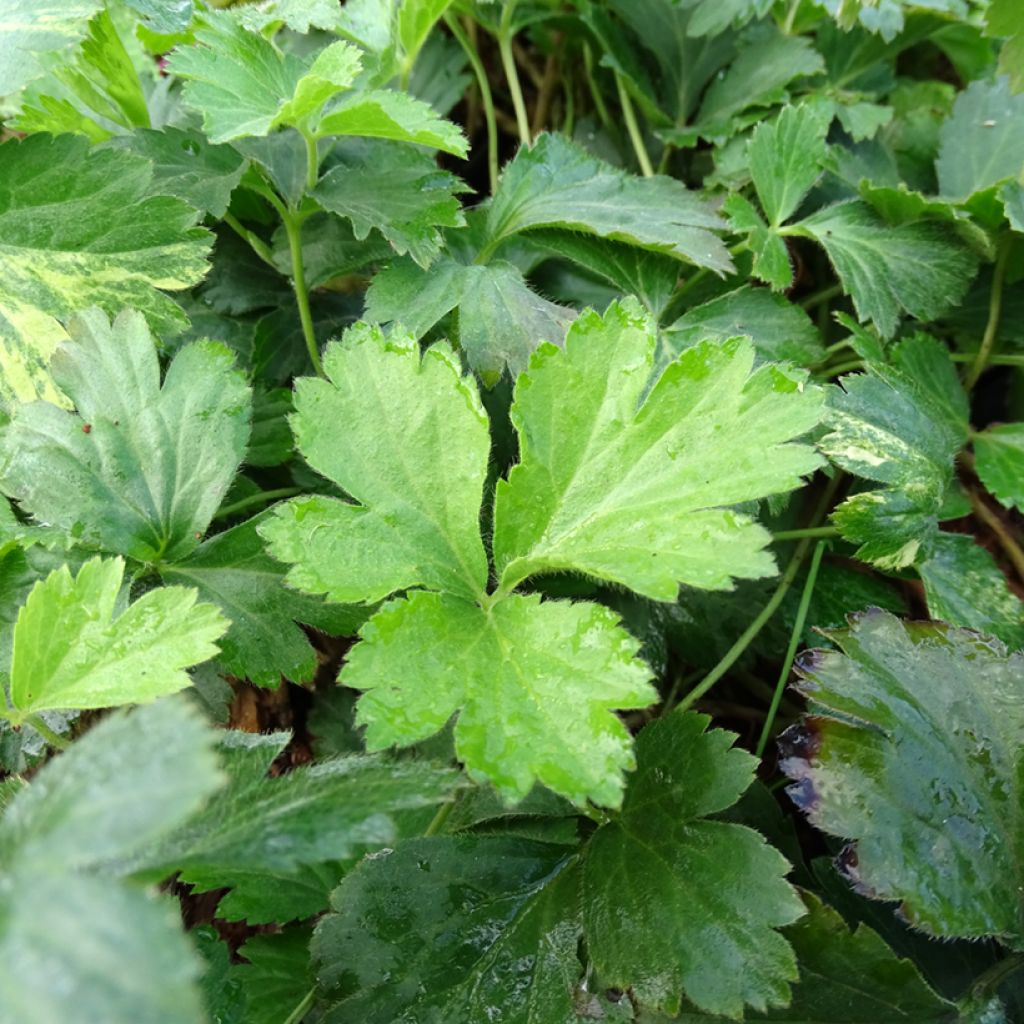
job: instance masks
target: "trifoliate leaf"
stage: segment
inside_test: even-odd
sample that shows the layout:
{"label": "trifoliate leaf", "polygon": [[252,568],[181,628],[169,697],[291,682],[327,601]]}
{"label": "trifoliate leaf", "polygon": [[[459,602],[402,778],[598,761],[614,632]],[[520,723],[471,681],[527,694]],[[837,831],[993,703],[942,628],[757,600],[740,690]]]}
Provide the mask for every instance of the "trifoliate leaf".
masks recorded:
{"label": "trifoliate leaf", "polygon": [[1012,649],[1024,648],[1024,604],[1010,589],[1006,578],[990,554],[969,536],[943,533],[938,533],[929,544],[925,558],[921,559],[917,568],[923,582],[929,611],[932,618],[975,629],[982,633],[998,637]]}
{"label": "trifoliate leaf", "polygon": [[100,310],[88,310],[69,324],[71,339],[55,356],[51,367],[56,381],[77,406],[74,414],[42,401],[20,406],[7,432],[0,465],[0,486],[39,520],[61,526],[86,543],[145,562],[181,559],[196,547],[223,498],[244,455],[249,429],[251,394],[226,347],[213,342],[198,342],[183,347],[171,362],[161,388],[159,363],[153,339],[141,314],[126,310],[111,324]]}
{"label": "trifoliate leaf", "polygon": [[195,45],[179,46],[167,60],[167,71],[186,80],[183,92],[184,103],[202,114],[204,129],[212,142],[220,143],[247,136],[264,136],[281,125],[306,126],[313,122],[328,99],[352,85],[361,67],[358,49],[340,40],[320,51],[313,59],[304,60],[292,53],[283,53],[257,32],[248,31],[233,13],[214,11],[203,14],[203,26],[195,32]]}
{"label": "trifoliate leaf", "polygon": [[[790,865],[751,828],[706,818],[732,805],[753,779],[755,760],[731,745],[736,735],[720,730],[707,731],[707,716],[680,713],[648,725],[637,738],[637,773],[631,778],[621,814],[595,833],[584,859],[584,918],[588,952],[605,983],[631,991],[640,1004],[678,1013],[682,994],[702,1009],[739,1018],[745,1005],[759,1010],[788,1003],[790,982],[796,979],[795,957],[788,943],[774,929],[791,923],[804,913],[800,900],[784,878]],[[741,972],[729,967],[741,963]]]}
{"label": "trifoliate leaf", "polygon": [[178,305],[157,289],[178,291],[199,282],[206,270],[210,233],[193,226],[198,213],[177,198],[151,195],[153,168],[149,161],[124,151],[90,150],[85,138],[41,135],[5,143],[0,151],[0,372],[0,396],[6,399],[58,398],[46,368],[50,355],[67,336],[58,321],[94,304],[111,314],[129,305],[141,311],[157,333],[174,333],[188,324]]}
{"label": "trifoliate leaf", "polygon": [[196,982],[200,967],[181,929],[179,909],[167,899],[156,900],[137,888],[119,882],[103,864],[112,858],[126,855],[181,823],[220,783],[212,748],[212,733],[186,704],[163,702],[128,715],[116,714],[97,724],[67,752],[48,764],[8,803],[0,833],[0,864],[7,882],[0,900],[0,996],[6,1016],[31,1024],[68,1020],[89,1024],[105,1024],[117,1020],[151,1021],[155,1024],[194,1024],[203,1017]]}
{"label": "trifoliate leaf", "polygon": [[825,141],[830,119],[828,112],[818,107],[805,105],[798,107],[786,106],[774,122],[760,124],[753,133],[748,149],[751,176],[770,225],[777,228],[794,214],[820,175],[827,149]]}
{"label": "trifoliate leaf", "polygon": [[801,307],[766,289],[743,286],[691,309],[663,331],[665,357],[659,352],[659,364],[704,340],[727,341],[731,338],[747,335],[754,343],[759,359],[791,362],[801,366],[811,366],[826,358],[817,328]]}
{"label": "trifoliate leaf", "polygon": [[406,94],[388,90],[373,90],[358,93],[336,105],[319,121],[318,136],[356,136],[387,139],[422,145],[465,158],[468,152],[468,143],[457,125],[440,117],[429,105]]}
{"label": "trifoliate leaf", "polygon": [[580,931],[578,875],[569,849],[510,838],[436,837],[411,841],[366,860],[345,878],[332,897],[332,912],[317,926],[311,946],[322,996],[333,1005],[325,1019],[332,1024],[357,1020],[367,1024],[439,1024],[443,1022],[501,1020],[503,1024],[560,1024],[576,1019],[573,995],[582,969],[576,951]]}
{"label": "trifoliate leaf", "polygon": [[338,162],[322,177],[312,195],[326,209],[351,221],[356,239],[365,239],[372,228],[379,230],[399,254],[409,253],[424,268],[440,253],[442,242],[441,227],[464,227],[465,221],[457,195],[468,188],[455,176],[439,170],[431,158],[400,145],[384,143],[367,149],[354,160]]}
{"label": "trifoliate leaf", "polygon": [[0,0],[0,83],[0,98],[15,93],[30,81],[42,75],[46,67],[46,58],[68,49],[87,34],[89,20],[104,6],[100,0]]}
{"label": "trifoliate leaf", "polygon": [[495,516],[494,554],[502,590],[509,590],[530,575],[543,572],[580,572],[618,583],[660,601],[675,601],[680,583],[714,589],[730,589],[733,578],[757,578],[774,572],[766,530],[728,506],[791,490],[820,463],[809,447],[789,443],[816,425],[823,405],[821,391],[805,384],[805,375],[770,363],[751,373],[755,354],[752,344],[739,338],[720,346],[710,342],[688,349],[666,369],[644,401],[655,356],[656,331],[635,301],[611,306],[604,317],[585,312],[569,330],[564,349],[542,346],[517,382],[511,417],[520,435],[521,461],[498,486]]}
{"label": "trifoliate leaf", "polygon": [[752,276],[768,284],[776,291],[788,290],[793,284],[794,272],[785,240],[768,226],[750,201],[737,192],[727,197],[722,208],[729,218],[731,227],[738,232],[748,234],[747,244],[753,256]]}
{"label": "trifoliate leaf", "polygon": [[855,848],[842,858],[848,874],[865,895],[901,902],[901,912],[911,924],[935,936],[974,938],[991,935],[1018,949],[1024,942],[1024,926],[1019,895],[1022,879],[1020,768],[1024,721],[1018,697],[1024,654],[1007,655],[1001,644],[970,631],[921,623],[905,624],[887,613],[873,610],[854,617],[850,629],[826,633],[840,650],[813,652],[800,660],[798,688],[810,698],[813,712],[798,732],[788,734],[782,768],[795,782],[789,792],[815,825],[829,833],[855,840]]}
{"label": "trifoliate leaf", "polygon": [[945,347],[920,335],[899,346],[906,368],[873,366],[868,373],[846,376],[832,393],[826,422],[830,429],[818,444],[836,465],[863,478],[886,485],[883,489],[860,492],[841,504],[832,517],[846,538],[861,545],[857,556],[889,570],[911,565],[936,531],[938,518],[953,478],[953,460],[967,439],[967,400]]}
{"label": "trifoliate leaf", "polygon": [[361,503],[352,504],[330,497],[301,497],[276,508],[274,517],[259,528],[274,557],[293,565],[287,576],[288,585],[341,602],[372,602],[399,590],[423,584],[472,599],[483,592],[488,578],[487,560],[479,533],[479,517],[490,442],[487,418],[472,380],[461,377],[459,365],[447,345],[434,346],[421,357],[415,338],[361,325],[348,330],[342,343],[330,345],[323,356],[327,380],[301,379],[296,386],[294,426],[298,447],[310,465]]}
{"label": "trifoliate leaf", "polygon": [[410,744],[434,734],[458,711],[455,733],[456,752],[472,776],[492,781],[507,800],[523,799],[537,780],[576,803],[618,804],[622,794],[622,772],[634,766],[629,733],[612,710],[645,707],[656,699],[647,667],[635,658],[640,644],[619,627],[617,615],[595,603],[541,602],[538,595],[507,597],[488,610],[447,595],[417,592],[386,605],[360,631],[361,642],[351,651],[340,678],[345,685],[366,692],[357,706],[358,723],[365,725],[368,750]]}
{"label": "trifoliate leaf", "polygon": [[600,161],[562,135],[542,134],[531,147],[522,147],[505,169],[487,212],[485,253],[494,252],[502,242],[516,234],[536,228],[561,228],[612,239],[672,256],[722,273],[733,269],[723,242],[713,233],[725,225],[706,202],[669,177],[640,178]]}
{"label": "trifoliate leaf", "polygon": [[500,259],[485,265],[466,265],[444,255],[426,271],[409,260],[397,260],[375,276],[367,293],[366,315],[371,321],[400,323],[420,338],[451,310],[458,309],[458,339],[472,368],[478,372],[486,386],[495,384],[507,367],[513,376],[525,369],[531,353],[543,341],[560,344],[576,312],[547,300],[530,289],[518,268]]}
{"label": "trifoliate leaf", "polygon": [[310,969],[310,953],[309,948],[311,932],[308,926],[293,926],[277,934],[254,935],[238,950],[246,962],[232,969],[232,976],[239,981],[247,1000],[245,1024],[279,1024],[298,1013],[314,983]]}
{"label": "trifoliate leaf", "polygon": [[951,115],[942,126],[939,156],[936,165],[940,194],[963,200],[1003,181],[1020,179],[1024,171],[1024,95],[1011,95],[1007,77],[1001,77],[991,82],[973,81],[957,98]]}
{"label": "trifoliate leaf", "polygon": [[1012,423],[989,428],[973,437],[977,474],[987,490],[1005,506],[1024,511],[1024,423]]}
{"label": "trifoliate leaf", "polygon": [[14,631],[10,684],[11,708],[4,715],[17,725],[25,716],[44,710],[98,708],[149,701],[191,685],[185,669],[217,655],[216,643],[229,625],[213,605],[196,603],[196,591],[178,587],[154,589],[115,615],[125,570],[122,559],[88,561],[74,577],[65,565],[34,586],[18,616]]}
{"label": "trifoliate leaf", "polygon": [[974,276],[978,262],[973,253],[944,226],[926,221],[893,225],[885,224],[869,206],[857,200],[829,206],[785,230],[790,233],[815,239],[826,250],[846,293],[850,294],[861,319],[871,319],[886,338],[895,333],[903,312],[923,321],[934,320],[962,299]]}
{"label": "trifoliate leaf", "polygon": [[160,574],[166,583],[195,587],[201,599],[219,605],[231,624],[221,642],[218,660],[227,673],[250,680],[258,686],[276,686],[281,677],[301,683],[311,680],[317,665],[316,655],[298,623],[314,626],[334,635],[352,635],[368,615],[362,607],[324,604],[321,599],[289,589],[284,585],[285,567],[267,555],[256,528],[268,518],[264,514],[212,537],[182,560],[165,567]]}

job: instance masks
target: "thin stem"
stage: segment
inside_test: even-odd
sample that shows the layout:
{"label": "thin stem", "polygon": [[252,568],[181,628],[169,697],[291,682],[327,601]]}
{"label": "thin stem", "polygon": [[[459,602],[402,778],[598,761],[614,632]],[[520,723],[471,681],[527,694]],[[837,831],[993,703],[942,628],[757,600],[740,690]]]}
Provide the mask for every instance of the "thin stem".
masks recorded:
{"label": "thin stem", "polygon": [[783,27],[783,31],[787,36],[793,33],[796,17],[800,9],[802,0],[792,0],[792,3],[787,14]]}
{"label": "thin stem", "polygon": [[520,139],[523,145],[529,145],[531,140],[529,120],[525,105],[512,46],[511,19],[515,6],[514,0],[506,0],[500,27],[497,38],[501,60],[512,100]]}
{"label": "thin stem", "polygon": [[820,539],[815,546],[790,639],[789,643],[755,753],[758,760],[762,757],[771,734],[781,701],[803,632],[811,600],[825,547],[825,542]]}
{"label": "thin stem", "polygon": [[230,227],[245,241],[247,242],[258,257],[274,269],[278,269],[274,262],[272,252],[265,242],[254,233],[248,229],[231,213],[227,212],[222,219]]}
{"label": "thin stem", "polygon": [[297,1006],[292,1011],[282,1024],[298,1024],[304,1018],[311,1008],[315,999],[316,991],[315,987],[309,990]]}
{"label": "thin stem", "polygon": [[453,36],[463,49],[475,75],[483,107],[487,135],[489,184],[492,195],[496,190],[498,181],[498,131],[493,97],[485,68],[470,37],[456,17],[450,13],[445,13],[445,22]]}
{"label": "thin stem", "polygon": [[835,538],[840,535],[838,528],[831,526],[820,526],[775,532],[773,536],[773,541],[785,541],[809,538],[814,539],[822,538],[826,539]]}
{"label": "thin stem", "polygon": [[996,992],[1001,985],[1011,976],[1024,968],[1024,953],[1013,953],[998,961],[977,977],[970,988],[975,995],[982,995]]}
{"label": "thin stem", "polygon": [[551,108],[552,103],[559,81],[559,56],[561,48],[561,34],[559,33],[551,53],[547,56],[534,110],[533,122],[531,128],[533,137],[537,136],[543,129],[547,121]]}
{"label": "thin stem", "polygon": [[809,309],[821,304],[829,302],[843,294],[842,286],[838,284],[833,284],[817,291],[801,301],[800,304],[804,309]]}
{"label": "thin stem", "polygon": [[428,837],[438,834],[443,827],[451,813],[455,804],[455,798],[453,797],[442,804],[422,835]]}
{"label": "thin stem", "polygon": [[[992,365],[1018,367],[1024,367],[1024,355],[1003,354],[1003,355],[991,355],[988,360],[988,365]],[[964,363],[973,362],[976,357],[976,354],[966,353],[951,353],[950,358],[955,362]]]}
{"label": "thin stem", "polygon": [[62,751],[67,749],[69,745],[69,740],[48,727],[39,715],[30,715],[24,718],[23,724],[31,726],[50,746]]}
{"label": "thin stem", "polygon": [[317,185],[319,174],[319,157],[317,140],[313,134],[303,130],[302,134],[306,145],[307,161],[306,192],[312,192]]}
{"label": "thin stem", "polygon": [[284,487],[269,490],[250,495],[220,509],[216,513],[213,518],[216,521],[230,518],[252,507],[301,494],[303,489],[295,487]]}
{"label": "thin stem", "polygon": [[607,130],[614,132],[610,115],[594,76],[594,66],[593,55],[589,44],[585,43],[583,49],[585,73],[590,93],[600,120]]}
{"label": "thin stem", "polygon": [[626,89],[622,76],[619,72],[615,70],[615,78],[620,104],[630,139],[642,173],[644,177],[654,177],[654,171],[650,158],[647,152],[631,100]]}
{"label": "thin stem", "polygon": [[305,280],[301,241],[301,230],[299,222],[290,211],[284,210],[283,222],[287,235],[291,257],[292,281],[299,313],[303,334],[312,365],[317,375],[323,377],[324,373],[313,325],[307,288]]}
{"label": "thin stem", "polygon": [[970,498],[974,513],[994,534],[1005,554],[1012,564],[1019,578],[1024,582],[1024,551],[1000,517],[989,507],[981,496],[970,489]]}
{"label": "thin stem", "polygon": [[964,381],[965,387],[970,392],[988,365],[997,336],[1002,308],[1004,284],[1009,254],[1012,246],[1012,237],[1008,232],[1000,242],[994,267],[991,287],[988,318],[980,347]]}
{"label": "thin stem", "polygon": [[823,373],[829,377],[835,377],[841,374],[858,370],[862,370],[864,366],[863,360],[859,359],[852,360],[835,365],[826,369]]}

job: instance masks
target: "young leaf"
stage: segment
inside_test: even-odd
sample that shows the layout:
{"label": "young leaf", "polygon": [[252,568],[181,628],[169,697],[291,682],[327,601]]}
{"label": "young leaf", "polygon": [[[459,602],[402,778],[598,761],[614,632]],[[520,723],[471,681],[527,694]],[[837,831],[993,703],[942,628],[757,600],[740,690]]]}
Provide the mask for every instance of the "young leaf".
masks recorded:
{"label": "young leaf", "polygon": [[631,779],[620,815],[595,833],[583,861],[584,917],[588,952],[604,983],[632,991],[638,1003],[678,1013],[682,993],[699,1008],[739,1019],[746,1004],[759,1010],[788,1003],[789,985],[797,976],[793,949],[774,929],[793,922],[804,913],[799,898],[784,878],[790,865],[751,828],[706,818],[732,805],[753,779],[755,762],[749,754],[731,746],[735,734],[717,730],[707,732],[707,716],[679,713],[644,727],[637,740],[637,772]]}
{"label": "young leaf", "polygon": [[988,491],[1000,501],[1004,506],[1024,511],[1024,423],[1012,423],[992,427],[976,435],[973,440],[978,476]]}
{"label": "young leaf", "polygon": [[275,558],[293,564],[286,580],[291,586],[341,602],[373,602],[396,591],[420,585],[446,590],[472,600],[484,591],[488,577],[487,560],[480,536],[479,517],[490,442],[487,420],[474,384],[464,377],[448,346],[434,346],[421,357],[414,337],[359,325],[346,332],[344,342],[329,346],[323,358],[328,380],[302,379],[297,383],[293,424],[299,448],[310,465],[359,501],[358,505],[327,497],[303,497],[278,507],[273,518],[259,527]]}
{"label": "young leaf", "polygon": [[69,326],[71,338],[52,359],[54,379],[77,406],[74,414],[40,401],[19,407],[6,435],[0,472],[2,488],[39,520],[61,526],[89,544],[142,561],[179,560],[195,548],[219,506],[244,455],[249,429],[251,395],[228,350],[215,342],[197,342],[182,348],[171,362],[162,385],[154,341],[141,314],[126,310],[111,324],[100,310],[82,312]]}
{"label": "young leaf", "polygon": [[784,743],[783,770],[797,782],[788,791],[818,828],[856,841],[854,849],[842,858],[850,877],[865,895],[899,902],[909,923],[935,936],[974,938],[993,936],[1018,949],[1024,941],[1019,891],[1022,884],[1021,760],[1024,720],[1017,697],[1024,655],[1007,656],[1001,644],[970,631],[923,623],[905,624],[887,613],[871,610],[852,619],[850,628],[827,633],[839,651],[816,651],[800,661],[798,688],[812,700],[812,714]]}
{"label": "young leaf", "polygon": [[283,53],[261,35],[246,29],[233,12],[214,11],[203,14],[203,26],[195,32],[195,45],[177,47],[167,61],[167,71],[187,81],[182,92],[185,103],[203,115],[204,130],[212,142],[220,143],[247,136],[264,136],[281,125],[305,126],[315,118],[328,99],[352,85],[362,65],[358,50],[344,41],[334,42],[307,61],[291,53]]}
{"label": "young leaf", "polygon": [[675,601],[680,582],[711,589],[729,589],[734,578],[755,578],[773,573],[767,533],[751,519],[727,507],[793,489],[820,464],[810,447],[790,443],[816,425],[822,408],[822,392],[805,384],[805,375],[770,363],[753,372],[754,346],[738,338],[721,346],[708,342],[687,350],[665,370],[642,404],[655,358],[656,332],[635,301],[611,306],[604,318],[587,311],[571,327],[563,350],[543,345],[517,383],[512,418],[520,437],[521,461],[497,487],[494,551],[501,590],[508,591],[533,573],[571,570],[609,580],[661,601]]}
{"label": "young leaf", "polygon": [[734,193],[725,200],[722,209],[728,215],[731,227],[737,232],[748,234],[747,244],[753,256],[752,276],[770,285],[774,291],[783,291],[793,287],[794,273],[785,239],[769,227],[750,201],[740,194]]}
{"label": "young leaf", "polygon": [[713,232],[725,226],[708,204],[675,180],[665,177],[643,178],[630,175],[594,157],[561,135],[544,134],[530,147],[522,147],[506,167],[487,212],[485,253],[493,253],[503,241],[521,232],[539,228],[559,228],[616,240],[672,256],[720,272],[730,271],[733,265],[722,242]]}
{"label": "young leaf", "polygon": [[581,969],[576,950],[580,931],[579,884],[570,849],[515,839],[436,837],[403,843],[395,850],[366,860],[346,877],[332,896],[332,912],[318,924],[311,947],[323,996],[331,1005],[326,1022],[358,1021],[368,1024],[418,1024],[499,1019],[505,1024],[536,1024],[576,1020],[573,995]]}
{"label": "young leaf", "polygon": [[10,684],[11,708],[5,714],[14,724],[41,710],[99,708],[147,701],[186,688],[191,682],[184,669],[217,655],[216,643],[229,625],[213,605],[196,603],[196,591],[178,587],[155,589],[115,615],[125,569],[122,559],[88,561],[74,578],[65,565],[34,586],[19,614],[14,631]]}
{"label": "young leaf", "polygon": [[156,332],[171,334],[188,324],[178,305],[157,289],[176,291],[197,283],[205,273],[211,234],[193,226],[198,213],[177,198],[151,195],[153,168],[149,161],[130,153],[111,150],[90,150],[84,137],[40,135],[6,142],[0,150],[0,396],[5,399],[58,398],[47,368],[48,359],[66,335],[58,320],[94,304],[111,314],[129,305],[141,311]]}
{"label": "young leaf", "polygon": [[858,201],[848,201],[827,207],[785,230],[793,234],[815,239],[826,251],[846,292],[851,295],[860,319],[870,319],[887,338],[894,334],[904,312],[922,321],[935,320],[964,297],[977,268],[977,258],[942,224],[927,221],[890,225],[881,220],[868,205]]}
{"label": "young leaf", "polygon": [[357,721],[365,726],[368,750],[411,744],[436,733],[456,712],[455,749],[472,777],[491,780],[509,802],[522,799],[538,781],[576,803],[618,804],[622,794],[622,772],[634,766],[629,733],[612,710],[647,707],[656,697],[647,667],[635,657],[640,644],[618,626],[618,617],[608,609],[592,603],[541,602],[538,595],[513,596],[499,602],[489,611],[447,595],[417,592],[385,605],[360,632],[361,643],[352,650],[340,678],[345,685],[366,692],[358,704]]}

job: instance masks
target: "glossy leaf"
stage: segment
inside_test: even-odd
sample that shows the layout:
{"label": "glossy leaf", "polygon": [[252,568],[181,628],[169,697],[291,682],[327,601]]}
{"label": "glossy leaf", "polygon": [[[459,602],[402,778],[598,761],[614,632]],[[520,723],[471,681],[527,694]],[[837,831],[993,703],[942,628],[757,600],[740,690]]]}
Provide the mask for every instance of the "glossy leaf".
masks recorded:
{"label": "glossy leaf", "polygon": [[796,781],[789,793],[820,829],[855,841],[855,847],[842,858],[849,877],[863,893],[879,899],[898,900],[907,921],[935,936],[975,938],[992,935],[1017,948],[1024,942],[1024,929],[1018,897],[1022,837],[1019,763],[1024,722],[1016,696],[1023,667],[1021,654],[1007,656],[1002,645],[973,632],[939,625],[906,624],[885,612],[871,611],[854,618],[849,629],[827,633],[840,650],[814,652],[800,661],[798,687],[812,699],[812,715],[784,746],[783,770]]}
{"label": "glossy leaf", "polygon": [[1005,506],[1024,511],[1024,424],[1013,423],[992,427],[976,435],[973,439],[977,474],[987,490]]}

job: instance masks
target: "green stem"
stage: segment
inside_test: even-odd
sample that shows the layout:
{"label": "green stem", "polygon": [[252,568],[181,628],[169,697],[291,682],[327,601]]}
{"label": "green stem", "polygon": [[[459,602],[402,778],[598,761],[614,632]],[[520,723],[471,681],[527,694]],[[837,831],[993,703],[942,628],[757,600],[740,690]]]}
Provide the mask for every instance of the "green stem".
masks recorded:
{"label": "green stem", "polygon": [[835,538],[840,535],[838,528],[831,526],[803,528],[773,533],[773,541],[784,541],[804,539]]}
{"label": "green stem", "polygon": [[800,304],[805,310],[812,308],[823,303],[827,303],[843,294],[842,286],[838,284],[833,284],[817,291],[801,301]]}
{"label": "green stem", "polygon": [[298,1024],[307,1014],[311,1008],[315,999],[316,991],[315,987],[308,991],[300,1002],[292,1011],[284,1021],[283,1024]]}
{"label": "green stem", "polygon": [[306,192],[311,193],[317,185],[319,174],[319,157],[317,140],[313,134],[307,131],[302,131],[306,147],[307,161]]}
{"label": "green stem", "polygon": [[796,17],[800,9],[802,0],[793,0],[783,26],[783,31],[787,36],[793,33]]}
{"label": "green stem", "polygon": [[264,491],[250,495],[220,509],[216,513],[213,518],[216,521],[230,518],[252,507],[291,497],[302,493],[302,489],[297,487],[285,487]]}
{"label": "green stem", "polygon": [[615,70],[615,79],[621,108],[631,142],[642,173],[644,177],[654,177],[654,171],[650,158],[647,152],[631,100],[626,89],[622,76],[619,72]]}
{"label": "green stem", "polygon": [[454,797],[442,804],[429,824],[423,834],[424,837],[434,836],[440,832],[454,808],[455,802]]}
{"label": "green stem", "polygon": [[500,57],[512,100],[521,143],[528,146],[531,141],[529,119],[524,100],[512,47],[511,19],[516,5],[514,0],[506,0],[497,37]]}
{"label": "green stem", "polygon": [[317,375],[321,377],[325,376],[314,331],[307,287],[305,280],[301,241],[301,228],[298,219],[288,210],[283,211],[283,222],[288,240],[291,258],[292,280],[303,334],[312,365]]}
{"label": "green stem", "polygon": [[594,68],[593,55],[589,44],[584,43],[583,49],[585,74],[592,99],[600,120],[606,129],[613,134],[615,133],[608,109],[601,94],[594,76]]}
{"label": "green stem", "polygon": [[1020,580],[1024,582],[1024,551],[998,514],[991,510],[982,497],[971,489],[969,495],[974,513],[994,534],[1004,553],[1012,564]]}
{"label": "green stem", "polygon": [[825,541],[819,540],[815,547],[805,583],[789,643],[755,753],[759,760],[762,756],[773,730],[774,723],[803,632],[811,600],[825,547]]}
{"label": "green stem", "polygon": [[964,381],[965,387],[969,392],[973,388],[988,365],[996,339],[1001,315],[1004,285],[1009,254],[1012,246],[1012,237],[1008,232],[1000,242],[994,267],[990,296],[988,319],[980,347]]}
{"label": "green stem", "polygon": [[265,242],[254,233],[248,229],[231,213],[227,211],[223,218],[224,222],[236,232],[243,240],[247,242],[258,257],[264,262],[276,270],[278,269],[274,262],[272,252]]}
{"label": "green stem", "polygon": [[828,368],[824,371],[824,375],[828,377],[835,377],[845,373],[863,369],[864,365],[863,360],[859,359],[854,359]]}
{"label": "green stem", "polygon": [[1002,984],[1011,976],[1024,968],[1024,953],[1013,953],[998,961],[977,977],[971,986],[971,991],[977,996],[995,993]]}
{"label": "green stem", "polygon": [[69,740],[49,728],[39,715],[34,715],[30,714],[24,718],[23,723],[28,725],[41,735],[48,744],[58,750],[62,751],[68,748],[69,744]]}
{"label": "green stem", "polygon": [[498,130],[493,97],[485,68],[471,39],[457,18],[452,13],[445,13],[445,21],[451,33],[465,53],[476,78],[483,108],[487,134],[489,186],[492,194],[496,191],[498,180]]}

